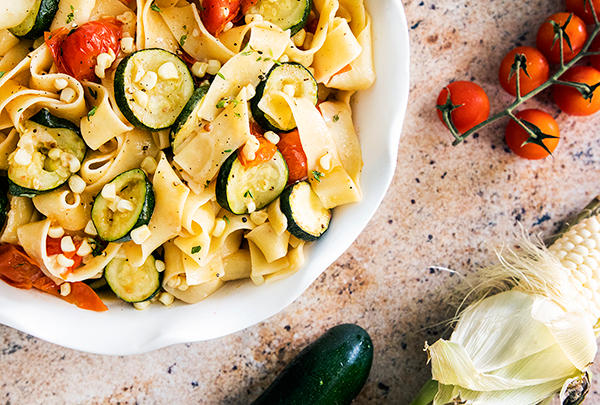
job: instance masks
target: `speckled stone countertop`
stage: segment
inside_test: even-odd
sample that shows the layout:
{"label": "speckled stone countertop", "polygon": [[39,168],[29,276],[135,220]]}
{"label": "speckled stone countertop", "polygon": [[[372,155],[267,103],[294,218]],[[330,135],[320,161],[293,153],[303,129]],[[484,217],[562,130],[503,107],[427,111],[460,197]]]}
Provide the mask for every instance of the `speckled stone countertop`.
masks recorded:
{"label": "speckled stone countertop", "polygon": [[[543,18],[563,8],[560,0],[517,1],[513,0],[413,0],[404,2],[411,34],[412,61],[411,96],[394,184],[378,212],[355,244],[308,289],[302,297],[277,316],[246,330],[214,341],[174,346],[143,355],[128,357],[107,357],[81,353],[56,346],[6,327],[0,327],[0,404],[95,404],[99,403],[144,404],[244,404],[257,395],[301,348],[328,328],[342,322],[356,322],[366,328],[373,338],[376,353],[370,378],[356,404],[407,404],[429,375],[423,345],[449,333],[441,322],[449,318],[455,309],[448,299],[463,277],[430,268],[434,265],[456,269],[466,275],[495,260],[493,251],[517,229],[519,221],[534,232],[551,232],[567,215],[581,208],[600,191],[600,135],[597,130],[600,118],[570,118],[562,115],[543,98],[540,103],[557,118],[564,136],[554,158],[540,162],[526,162],[509,153],[503,141],[503,123],[456,147],[452,147],[432,108],[438,92],[449,80],[472,79],[482,84],[496,108],[511,101],[497,86],[497,66],[506,51],[518,44],[531,44]],[[600,395],[594,390],[586,403],[600,403]],[[600,366],[596,366],[594,375],[600,375]]]}

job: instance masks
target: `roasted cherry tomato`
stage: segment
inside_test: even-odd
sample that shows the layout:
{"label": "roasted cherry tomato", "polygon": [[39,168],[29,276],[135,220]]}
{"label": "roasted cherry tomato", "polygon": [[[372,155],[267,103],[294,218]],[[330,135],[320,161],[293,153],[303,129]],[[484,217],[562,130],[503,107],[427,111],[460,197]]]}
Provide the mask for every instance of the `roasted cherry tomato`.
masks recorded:
{"label": "roasted cherry tomato", "polygon": [[[590,0],[566,0],[566,6],[567,10],[573,13],[583,19],[585,23],[589,25],[594,24],[594,19],[593,14],[590,7]],[[600,0],[592,0],[594,8],[598,17],[600,17]]]}
{"label": "roasted cherry tomato", "polygon": [[[553,98],[555,102],[562,111],[570,115],[581,116],[585,116],[593,114],[600,110],[600,90],[594,91],[591,99],[585,99],[580,91],[573,87],[565,85],[555,85],[553,89]],[[580,83],[584,83],[593,86],[600,83],[600,71],[592,67],[586,66],[576,66],[565,73],[560,80]]]}
{"label": "roasted cherry tomato", "polygon": [[61,246],[61,238],[53,238],[47,237],[46,246],[46,254],[50,256],[51,255],[63,254],[66,257],[73,260],[74,264],[68,268],[66,274],[72,272],[80,266],[82,262],[82,257],[76,254],[77,249],[81,246],[82,241],[74,239],[75,250],[71,252],[63,252]]}
{"label": "roasted cherry tomato", "polygon": [[239,149],[238,157],[242,165],[247,168],[256,166],[262,163],[267,162],[272,159],[276,152],[278,148],[274,144],[268,141],[262,136],[256,136],[256,138],[259,142],[259,149],[255,154],[255,158],[252,160],[247,160],[243,152],[243,147]]}
{"label": "roasted cherry tomato", "polygon": [[519,54],[524,55],[526,59],[526,71],[522,67],[519,73],[520,92],[523,96],[541,85],[549,79],[549,65],[543,54],[535,48],[531,47],[517,47],[509,52],[502,61],[499,72],[499,80],[502,87],[511,95],[516,96],[516,74],[512,73],[512,67],[515,61],[515,56]]}
{"label": "roasted cherry tomato", "polygon": [[52,53],[57,66],[61,72],[69,74],[79,80],[88,80],[92,81],[97,79],[94,69],[96,65],[98,54],[112,52],[117,56],[120,49],[120,41],[122,36],[121,25],[115,18],[106,18],[101,20],[88,22],[75,29],[61,28],[51,33],[46,33],[45,40]]}
{"label": "roasted cherry tomato", "polygon": [[[528,133],[515,121],[511,120],[507,126],[505,137],[507,143],[510,149],[516,154],[524,158],[532,160],[536,160],[545,158],[550,155],[542,146],[534,143],[526,143],[530,137]],[[555,138],[546,138],[541,141],[551,153],[555,150],[559,142],[560,131],[557,123],[550,115],[540,110],[534,109],[528,109],[515,114],[519,119],[527,123],[535,125],[543,134],[557,137]]]}
{"label": "roasted cherry tomato", "polygon": [[437,99],[438,113],[439,118],[443,121],[443,115],[439,108],[447,103],[449,97],[452,104],[457,107],[451,112],[451,120],[459,132],[463,133],[489,118],[490,106],[488,97],[482,88],[478,85],[472,82],[464,81],[457,81],[450,84],[441,91]]}
{"label": "roasted cherry tomato", "polygon": [[582,49],[588,37],[587,33],[586,26],[583,20],[574,14],[565,12],[561,12],[550,16],[540,27],[537,34],[536,46],[546,57],[550,63],[556,64],[560,63],[560,41],[556,40],[554,28],[551,22],[552,21],[563,27],[569,20],[565,30],[569,38],[571,47],[565,38],[563,38],[563,54],[565,63],[571,61]]}
{"label": "roasted cherry tomato", "polygon": [[22,251],[21,248],[14,245],[5,244],[0,246],[0,279],[15,287],[23,289],[29,289],[33,288],[56,296],[83,309],[98,311],[105,311],[108,309],[93,290],[84,283],[80,282],[71,283],[71,292],[66,296],[60,295],[60,287],[42,272],[38,265]]}
{"label": "roasted cherry tomato", "polygon": [[202,2],[201,19],[205,27],[212,35],[217,36],[220,34],[228,23],[234,21],[237,17],[240,10],[240,0],[205,0]]}
{"label": "roasted cherry tomato", "polygon": [[307,158],[303,149],[298,131],[294,129],[294,131],[280,135],[280,142],[276,145],[284,158],[288,166],[289,174],[288,185],[298,181],[306,179],[308,175],[307,164]]}

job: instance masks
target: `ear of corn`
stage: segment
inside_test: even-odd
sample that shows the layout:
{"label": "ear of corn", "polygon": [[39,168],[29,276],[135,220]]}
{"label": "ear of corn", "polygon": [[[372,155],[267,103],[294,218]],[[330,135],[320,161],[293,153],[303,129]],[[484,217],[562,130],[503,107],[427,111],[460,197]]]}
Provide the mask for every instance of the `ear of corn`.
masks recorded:
{"label": "ear of corn", "polygon": [[565,404],[575,404],[580,402],[589,388],[589,368],[597,352],[596,339],[600,315],[600,200],[596,199],[577,219],[577,223],[565,229],[550,247],[546,248],[541,241],[524,238],[517,249],[499,253],[500,264],[482,271],[487,280],[484,287],[503,290],[476,302],[463,311],[449,340],[440,340],[426,348],[432,364],[432,377],[438,384],[433,401],[433,405],[441,405],[457,403],[495,405],[534,405],[547,400],[559,391]]}

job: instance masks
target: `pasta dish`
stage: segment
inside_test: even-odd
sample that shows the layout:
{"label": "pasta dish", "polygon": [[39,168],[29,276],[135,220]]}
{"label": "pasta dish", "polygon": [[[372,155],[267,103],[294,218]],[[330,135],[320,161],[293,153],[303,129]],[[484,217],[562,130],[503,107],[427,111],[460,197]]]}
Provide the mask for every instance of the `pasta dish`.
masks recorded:
{"label": "pasta dish", "polygon": [[136,0],[20,0],[3,7],[0,16],[0,168],[3,172],[0,194],[0,278],[16,288],[35,288],[87,309],[107,310],[95,292],[104,289],[142,310],[156,300],[168,306],[177,299],[187,303],[197,303],[231,281],[249,279],[257,285],[290,276],[303,266],[305,244],[316,241],[328,230],[334,207],[360,202],[361,147],[352,121],[351,96],[357,91],[369,88],[375,80],[370,21],[362,0]]}

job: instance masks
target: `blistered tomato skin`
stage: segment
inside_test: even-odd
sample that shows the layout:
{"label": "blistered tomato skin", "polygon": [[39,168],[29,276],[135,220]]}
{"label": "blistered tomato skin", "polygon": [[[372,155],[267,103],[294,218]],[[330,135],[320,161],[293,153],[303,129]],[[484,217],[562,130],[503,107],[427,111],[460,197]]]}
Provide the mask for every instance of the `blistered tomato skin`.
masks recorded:
{"label": "blistered tomato skin", "polygon": [[520,94],[524,95],[532,91],[543,84],[548,80],[550,71],[548,62],[542,53],[535,48],[526,46],[522,47],[518,47],[512,50],[506,55],[501,64],[499,71],[499,81],[504,90],[516,97],[516,75],[512,70],[516,55],[524,55],[526,59],[526,74],[524,68],[519,71]]}
{"label": "blistered tomato skin", "polygon": [[102,53],[111,53],[118,55],[120,48],[120,42],[122,35],[121,25],[115,18],[107,18],[100,20],[88,22],[75,29],[61,28],[45,36],[46,42],[52,53],[60,72],[70,75],[81,81],[85,80],[94,81],[98,79],[94,71],[97,61],[97,57]]}
{"label": "blistered tomato skin", "polygon": [[[450,98],[453,105],[458,106],[451,113],[451,120],[460,133],[464,133],[487,119],[490,112],[490,105],[489,100],[485,92],[480,86],[475,83],[466,81],[458,81],[448,84],[440,93],[437,100],[437,106],[442,106],[447,103],[448,94],[450,94]],[[438,107],[437,111],[439,119],[443,122],[443,115]]]}
{"label": "blistered tomato skin", "polygon": [[278,148],[285,160],[288,166],[289,174],[288,184],[292,184],[298,181],[306,179],[308,175],[307,164],[307,159],[301,143],[298,131],[294,129],[294,131],[280,135],[280,141],[277,145]]}
{"label": "blistered tomato skin", "polygon": [[240,10],[241,4],[240,0],[205,0],[202,2],[201,19],[206,29],[214,36],[219,36],[223,31],[227,24],[236,20]]}

